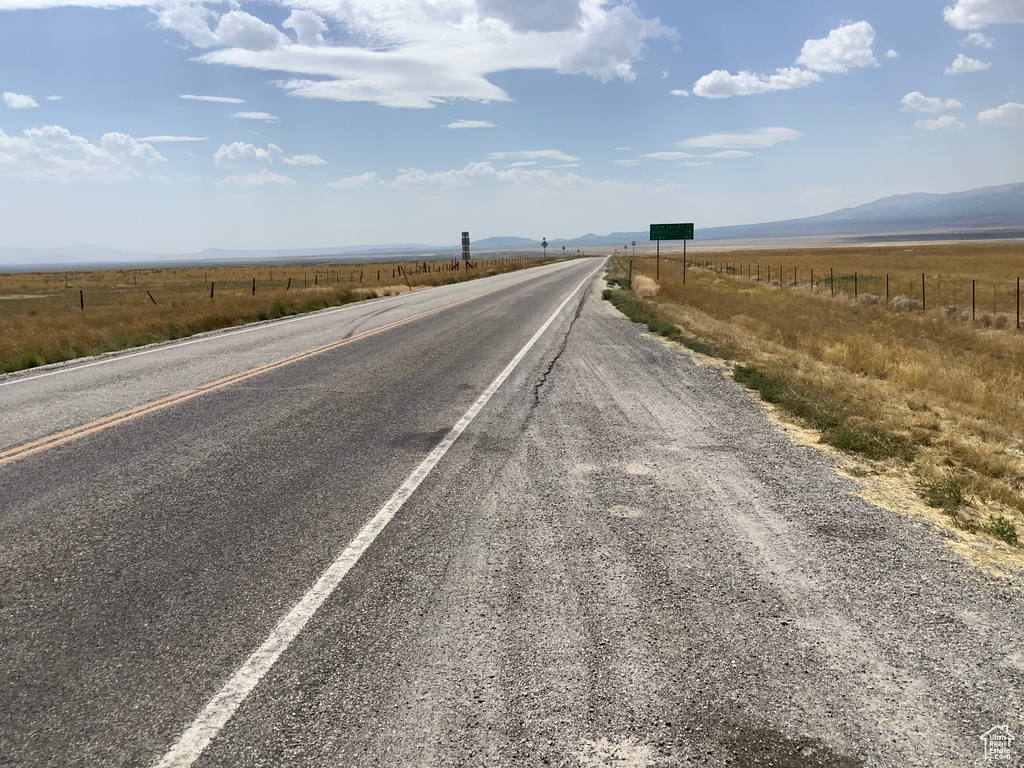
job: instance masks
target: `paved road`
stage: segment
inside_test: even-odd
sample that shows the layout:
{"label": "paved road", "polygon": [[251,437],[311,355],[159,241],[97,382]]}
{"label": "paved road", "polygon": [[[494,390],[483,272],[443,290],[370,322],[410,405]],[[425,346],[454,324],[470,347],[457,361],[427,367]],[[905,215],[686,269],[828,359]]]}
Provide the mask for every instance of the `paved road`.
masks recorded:
{"label": "paved road", "polygon": [[[0,415],[5,449],[491,290],[479,297],[0,466],[0,762],[12,766],[150,766],[158,763],[318,578],[501,374],[508,377],[278,657],[194,761],[195,766],[956,766],[984,764],[980,736],[994,725],[1021,726],[1024,617],[1018,592],[963,565],[929,530],[858,500],[822,454],[787,442],[738,388],[640,331],[600,300],[599,264],[590,260],[439,290],[1,386]],[[506,367],[552,316],[554,320],[510,373]]]}

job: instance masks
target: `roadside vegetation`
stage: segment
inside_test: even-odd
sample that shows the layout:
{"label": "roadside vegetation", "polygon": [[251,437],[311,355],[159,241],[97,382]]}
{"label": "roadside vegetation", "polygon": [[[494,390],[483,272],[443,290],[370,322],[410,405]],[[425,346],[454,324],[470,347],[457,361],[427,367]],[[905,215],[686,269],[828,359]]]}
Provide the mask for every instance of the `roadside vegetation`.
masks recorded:
{"label": "roadside vegetation", "polygon": [[[708,255],[717,262],[708,268],[688,266],[685,285],[681,258],[662,258],[658,282],[654,258],[634,259],[631,290],[626,258],[612,261],[606,298],[635,321],[645,323],[652,332],[729,363],[734,378],[800,425],[815,430],[821,441],[854,457],[858,474],[889,478],[941,513],[947,524],[965,532],[993,537],[1014,547],[1019,547],[1018,530],[1024,523],[1024,333],[968,316],[936,301],[931,312],[844,294],[832,297],[829,285],[766,284],[766,261],[787,259],[787,252]],[[977,261],[978,245],[942,246],[944,254],[930,263],[929,277],[936,278],[936,262],[945,259],[951,298],[957,266],[1009,285],[1024,268],[1024,244],[984,245],[988,262]],[[830,261],[836,277],[855,272],[844,259],[877,258],[851,249],[832,249],[815,254],[816,274],[827,274]],[[883,273],[916,273],[920,285],[921,247],[914,250],[909,268],[895,253],[891,262],[877,263]],[[761,263],[761,283],[743,267],[752,255]],[[791,265],[802,255],[809,279],[808,252],[789,252]]]}
{"label": "roadside vegetation", "polygon": [[190,336],[198,333],[293,315],[411,290],[483,277],[553,262],[549,258],[475,260],[476,270],[450,262],[308,265],[247,266],[22,273],[0,273],[0,374],[72,359]]}

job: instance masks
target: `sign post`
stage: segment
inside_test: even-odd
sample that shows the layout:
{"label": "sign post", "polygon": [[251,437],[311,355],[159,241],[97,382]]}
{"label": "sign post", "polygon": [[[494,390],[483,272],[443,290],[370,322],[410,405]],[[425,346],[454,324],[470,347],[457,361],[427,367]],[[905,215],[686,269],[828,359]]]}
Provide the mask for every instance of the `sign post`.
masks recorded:
{"label": "sign post", "polygon": [[545,236],[543,239],[542,237],[542,242],[543,252],[546,259],[546,250],[548,246],[548,244]]}
{"label": "sign post", "polygon": [[680,240],[684,241],[683,266],[683,282],[686,283],[686,241],[694,239],[694,223],[677,223],[673,224],[650,224],[650,239],[657,242],[657,274],[660,281],[660,241],[665,240]]}
{"label": "sign post", "polygon": [[471,259],[470,242],[470,236],[469,232],[462,232],[462,257],[463,261],[469,263]]}

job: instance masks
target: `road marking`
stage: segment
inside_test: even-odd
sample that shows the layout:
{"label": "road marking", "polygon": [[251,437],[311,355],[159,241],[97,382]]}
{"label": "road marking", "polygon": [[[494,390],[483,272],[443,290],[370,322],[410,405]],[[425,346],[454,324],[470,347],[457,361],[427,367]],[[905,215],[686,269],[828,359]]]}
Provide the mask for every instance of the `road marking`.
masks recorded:
{"label": "road marking", "polygon": [[95,421],[41,438],[0,452],[0,467],[43,451],[133,420],[140,417],[224,388],[248,379],[338,348],[497,292],[500,288],[459,300],[377,328],[245,371],[172,395],[107,416]]}
{"label": "road marking", "polygon": [[[128,354],[118,354],[88,363],[76,364],[39,374],[0,381],[0,387],[8,386],[81,370],[88,368],[186,346],[243,334],[334,314],[401,299],[414,294],[420,295],[424,292],[444,286],[429,286],[419,290],[373,300],[357,302],[340,307],[305,313],[295,317],[256,324],[237,330],[219,333],[214,332],[201,338],[160,345],[155,347]],[[504,275],[525,275],[527,270],[492,276],[497,277]],[[468,285],[477,281],[465,281],[458,285]],[[531,269],[542,269],[542,266]],[[536,277],[535,273],[529,277]]]}
{"label": "road marking", "polygon": [[441,441],[410,475],[301,598],[278,622],[270,634],[214,696],[154,768],[189,768],[227,723],[240,706],[293,641],[404,504],[467,428],[581,288],[594,277],[595,270],[579,283]]}

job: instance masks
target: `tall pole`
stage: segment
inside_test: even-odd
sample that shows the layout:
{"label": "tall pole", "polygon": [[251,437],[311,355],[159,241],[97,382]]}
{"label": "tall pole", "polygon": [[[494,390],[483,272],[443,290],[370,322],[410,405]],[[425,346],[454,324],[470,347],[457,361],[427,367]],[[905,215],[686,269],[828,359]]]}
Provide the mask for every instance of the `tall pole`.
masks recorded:
{"label": "tall pole", "polygon": [[[656,266],[656,279],[660,282],[660,239],[656,241],[657,245]],[[685,256],[684,258],[684,284],[685,282]]]}

